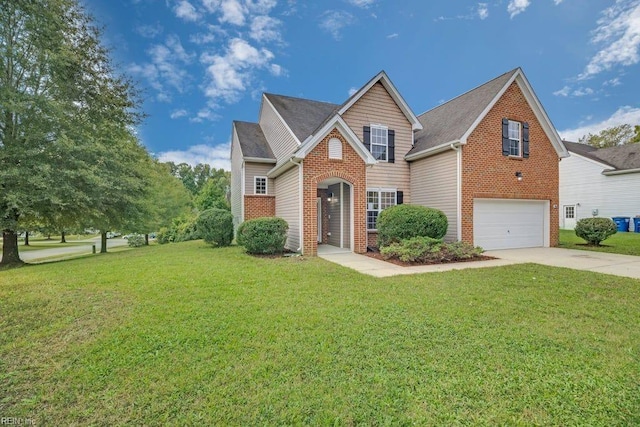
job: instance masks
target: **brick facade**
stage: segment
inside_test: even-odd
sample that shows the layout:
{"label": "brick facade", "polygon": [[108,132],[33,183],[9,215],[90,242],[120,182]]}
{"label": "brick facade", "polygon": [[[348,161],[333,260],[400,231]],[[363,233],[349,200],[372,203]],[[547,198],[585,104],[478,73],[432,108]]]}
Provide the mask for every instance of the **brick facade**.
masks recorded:
{"label": "brick facade", "polygon": [[275,196],[261,195],[244,195],[244,221],[262,217],[271,217],[275,216]]}
{"label": "brick facade", "polygon": [[[462,193],[461,220],[463,241],[473,242],[473,199],[480,198],[548,200],[550,204],[550,246],[558,246],[559,157],[551,142],[546,135],[518,85],[514,81],[469,137],[466,145],[462,146]],[[529,123],[530,154],[529,158],[512,158],[502,155],[502,118]],[[523,178],[521,182],[516,179],[515,172],[522,172]]]}
{"label": "brick facade", "polygon": [[[351,196],[353,200],[353,236],[354,246],[352,250],[357,253],[366,253],[366,171],[365,162],[355,150],[347,142],[345,138],[338,130],[334,128],[306,157],[303,162],[303,253],[308,256],[317,256],[317,208],[318,184],[325,180],[332,178],[338,178],[351,185]],[[343,160],[329,159],[328,152],[328,140],[335,137],[343,142]]]}

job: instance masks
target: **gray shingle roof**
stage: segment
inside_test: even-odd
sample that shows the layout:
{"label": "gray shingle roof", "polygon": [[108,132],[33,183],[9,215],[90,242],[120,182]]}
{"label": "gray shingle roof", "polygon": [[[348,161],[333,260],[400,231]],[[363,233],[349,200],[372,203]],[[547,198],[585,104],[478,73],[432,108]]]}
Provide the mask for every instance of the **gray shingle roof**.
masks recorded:
{"label": "gray shingle roof", "polygon": [[291,129],[300,142],[304,141],[315,130],[331,115],[336,112],[340,106],[335,104],[285,96],[265,93],[266,96]]}
{"label": "gray shingle roof", "polygon": [[564,141],[567,150],[574,153],[608,165],[617,170],[636,169],[640,168],[640,144],[630,144],[619,146],[598,149],[586,144]]}
{"label": "gray shingle roof", "polygon": [[258,123],[243,122],[241,121],[233,121],[237,133],[243,156],[252,158],[271,159],[275,161],[275,158],[271,149]]}
{"label": "gray shingle roof", "polygon": [[496,96],[518,69],[514,69],[488,82],[418,116],[419,121],[423,126],[423,130],[417,132],[415,136],[415,144],[408,154],[416,153],[450,142],[460,140],[466,132],[489,104]]}

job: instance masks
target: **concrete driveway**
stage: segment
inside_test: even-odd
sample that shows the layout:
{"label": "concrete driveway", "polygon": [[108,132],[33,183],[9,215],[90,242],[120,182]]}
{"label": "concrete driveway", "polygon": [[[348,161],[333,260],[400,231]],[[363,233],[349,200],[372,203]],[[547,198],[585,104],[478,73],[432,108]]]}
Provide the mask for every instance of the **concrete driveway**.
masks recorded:
{"label": "concrete driveway", "polygon": [[557,267],[564,267],[579,270],[589,271],[633,278],[640,279],[640,256],[635,256],[589,251],[555,248],[528,248],[524,249],[516,249],[488,251],[484,254],[514,263],[534,263]]}

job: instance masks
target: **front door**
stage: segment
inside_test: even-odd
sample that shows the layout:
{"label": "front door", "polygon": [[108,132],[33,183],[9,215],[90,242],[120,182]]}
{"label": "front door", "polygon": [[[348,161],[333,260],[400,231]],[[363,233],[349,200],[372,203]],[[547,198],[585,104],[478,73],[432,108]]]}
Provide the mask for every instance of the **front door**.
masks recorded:
{"label": "front door", "polygon": [[576,224],[576,209],[575,205],[565,205],[563,208],[564,214],[564,218],[563,229],[574,229]]}

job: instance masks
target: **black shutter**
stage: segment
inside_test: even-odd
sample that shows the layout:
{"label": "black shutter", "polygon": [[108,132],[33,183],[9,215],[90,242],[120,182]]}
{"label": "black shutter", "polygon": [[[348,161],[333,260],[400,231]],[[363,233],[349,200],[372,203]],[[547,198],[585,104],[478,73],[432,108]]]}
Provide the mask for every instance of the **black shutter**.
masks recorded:
{"label": "black shutter", "polygon": [[389,163],[394,163],[395,161],[395,131],[393,130],[388,130],[388,154],[387,158]]}
{"label": "black shutter", "polygon": [[396,204],[398,205],[402,205],[403,203],[403,191],[397,191],[396,193],[397,195],[396,200]]}
{"label": "black shutter", "polygon": [[364,126],[363,129],[363,141],[364,145],[367,150],[367,151],[371,152],[370,141],[371,141],[370,132],[370,127],[368,126]]}
{"label": "black shutter", "polygon": [[529,156],[529,124],[525,122],[522,125],[523,130],[522,141],[523,158],[528,158]]}
{"label": "black shutter", "polygon": [[508,127],[509,120],[503,117],[502,122],[502,155],[504,156],[508,156],[510,152],[509,147],[510,146],[509,141],[509,125]]}

